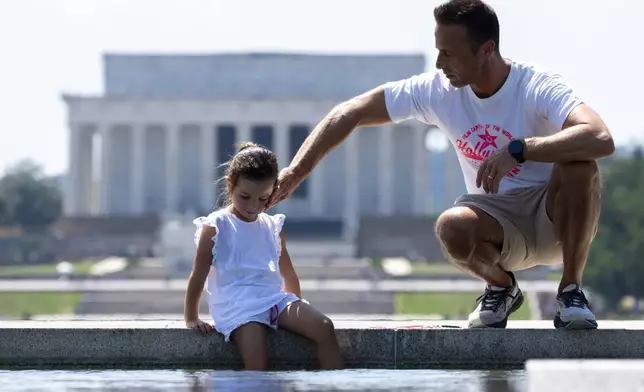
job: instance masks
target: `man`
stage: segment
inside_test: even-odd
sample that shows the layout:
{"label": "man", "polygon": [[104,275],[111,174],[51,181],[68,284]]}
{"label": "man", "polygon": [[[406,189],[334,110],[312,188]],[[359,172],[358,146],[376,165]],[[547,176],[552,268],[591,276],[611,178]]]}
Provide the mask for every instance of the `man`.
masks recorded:
{"label": "man", "polygon": [[456,149],[468,192],[456,200],[454,207],[442,213],[437,220],[436,233],[450,262],[488,283],[469,319],[469,327],[505,327],[509,315],[521,307],[523,296],[512,272],[540,265],[563,264],[563,272],[557,296],[556,328],[590,329],[598,326],[581,289],[582,277],[590,245],[596,233],[600,209],[600,182],[596,160],[614,153],[613,137],[598,115],[578,98],[558,75],[544,71],[535,66],[504,59],[499,52],[499,22],[493,9],[480,0],[451,0],[435,8],[435,43],[438,53],[436,71],[381,85],[334,108],[319,124],[305,141],[289,166],[280,173],[278,187],[269,202],[269,207],[288,197],[324,156],[339,144],[357,127],[414,119],[438,126],[448,137]]}

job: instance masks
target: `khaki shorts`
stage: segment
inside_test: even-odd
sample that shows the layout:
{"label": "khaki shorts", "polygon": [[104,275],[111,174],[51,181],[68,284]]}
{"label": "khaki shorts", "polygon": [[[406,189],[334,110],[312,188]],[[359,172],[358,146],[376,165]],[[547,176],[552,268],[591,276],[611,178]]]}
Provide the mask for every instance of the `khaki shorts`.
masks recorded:
{"label": "khaki shorts", "polygon": [[500,266],[507,271],[515,271],[527,269],[539,265],[557,265],[563,263],[563,256],[561,244],[556,237],[553,224],[546,211],[546,202],[548,191],[548,183],[542,186],[512,190],[503,195],[487,194],[467,194],[460,197],[455,201],[455,206],[471,206],[479,208],[497,220],[503,228],[504,236]]}

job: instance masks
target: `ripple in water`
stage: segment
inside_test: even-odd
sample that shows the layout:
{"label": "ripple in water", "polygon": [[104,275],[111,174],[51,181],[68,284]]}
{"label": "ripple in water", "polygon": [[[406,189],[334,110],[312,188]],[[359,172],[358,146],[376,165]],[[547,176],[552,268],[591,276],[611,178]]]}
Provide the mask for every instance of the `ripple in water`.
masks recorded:
{"label": "ripple in water", "polygon": [[349,370],[317,372],[308,371],[251,372],[199,370],[0,370],[0,382],[3,386],[2,392],[25,391],[77,392],[86,391],[104,391],[108,392],[127,391],[188,391],[192,392],[213,391],[291,392],[300,391],[429,391],[452,392],[525,392],[527,388],[525,370],[502,371],[448,370],[391,370],[357,369]]}

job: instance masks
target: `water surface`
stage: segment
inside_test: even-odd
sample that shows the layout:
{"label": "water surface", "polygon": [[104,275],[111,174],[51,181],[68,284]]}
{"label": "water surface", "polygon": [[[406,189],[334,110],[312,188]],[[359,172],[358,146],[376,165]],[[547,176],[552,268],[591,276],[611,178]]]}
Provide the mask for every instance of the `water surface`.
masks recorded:
{"label": "water surface", "polygon": [[489,371],[467,370],[389,370],[359,369],[350,370],[318,372],[308,371],[246,372],[201,370],[0,370],[0,384],[3,392],[18,391],[57,391],[64,392],[99,391],[188,391],[192,392],[213,391],[289,392],[302,391],[429,391],[452,392],[527,392],[527,386],[525,370],[497,370]]}

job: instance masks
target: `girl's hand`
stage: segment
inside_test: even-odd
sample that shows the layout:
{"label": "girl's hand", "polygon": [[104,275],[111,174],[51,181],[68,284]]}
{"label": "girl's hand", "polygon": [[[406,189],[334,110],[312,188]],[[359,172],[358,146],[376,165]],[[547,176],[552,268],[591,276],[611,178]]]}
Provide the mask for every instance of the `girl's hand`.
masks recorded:
{"label": "girl's hand", "polygon": [[190,320],[186,321],[186,326],[191,329],[195,330],[201,334],[201,335],[206,336],[211,333],[214,329],[214,326],[199,319],[193,319],[195,320]]}

